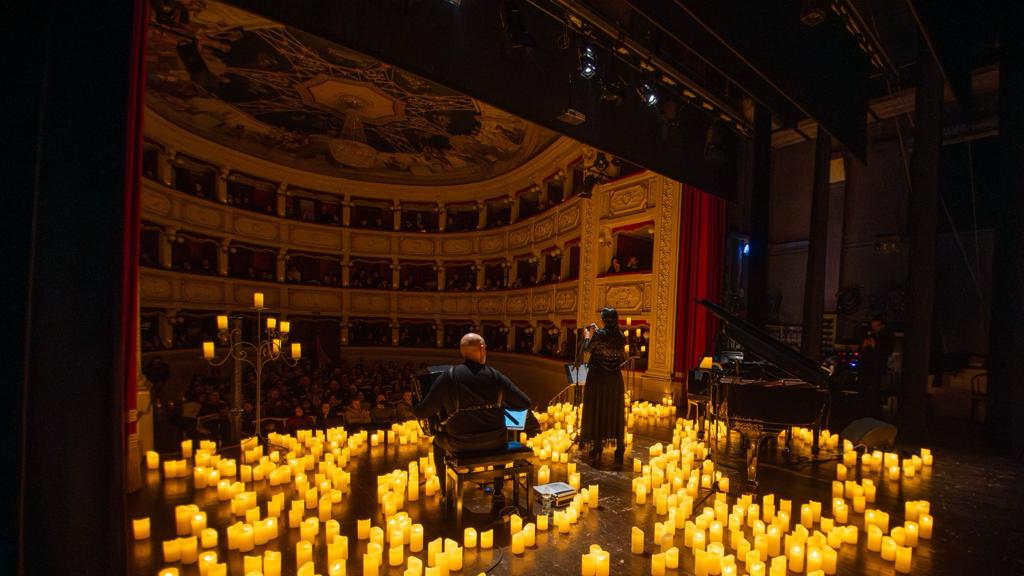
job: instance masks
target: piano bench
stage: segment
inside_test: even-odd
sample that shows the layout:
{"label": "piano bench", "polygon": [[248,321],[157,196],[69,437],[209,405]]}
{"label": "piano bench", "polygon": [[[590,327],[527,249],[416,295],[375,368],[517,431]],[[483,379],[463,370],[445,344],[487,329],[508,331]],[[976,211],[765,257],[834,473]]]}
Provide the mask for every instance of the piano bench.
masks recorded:
{"label": "piano bench", "polygon": [[532,514],[531,488],[532,489],[533,466],[530,458],[533,454],[532,449],[518,442],[513,441],[493,450],[474,452],[446,452],[444,459],[446,481],[444,513],[446,518],[454,512],[457,531],[462,532],[464,482],[486,483],[511,478],[513,482],[513,502],[519,507],[520,476],[525,476],[526,515]]}

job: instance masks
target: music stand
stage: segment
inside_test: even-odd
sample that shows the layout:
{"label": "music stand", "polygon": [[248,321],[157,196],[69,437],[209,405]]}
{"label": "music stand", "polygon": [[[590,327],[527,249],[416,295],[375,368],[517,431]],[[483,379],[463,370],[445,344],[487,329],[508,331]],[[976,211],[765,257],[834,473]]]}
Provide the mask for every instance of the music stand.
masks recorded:
{"label": "music stand", "polygon": [[582,390],[586,383],[588,372],[588,365],[572,363],[564,365],[565,372],[568,384],[573,385],[573,406],[579,406],[581,399]]}

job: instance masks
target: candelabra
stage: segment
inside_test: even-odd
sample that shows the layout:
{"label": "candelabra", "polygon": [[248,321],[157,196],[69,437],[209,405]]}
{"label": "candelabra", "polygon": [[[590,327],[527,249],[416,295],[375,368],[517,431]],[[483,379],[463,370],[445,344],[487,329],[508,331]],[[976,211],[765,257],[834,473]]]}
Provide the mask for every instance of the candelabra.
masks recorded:
{"label": "candelabra", "polygon": [[627,358],[623,364],[626,374],[626,381],[631,393],[631,398],[636,398],[636,388],[639,380],[637,373],[637,368],[646,368],[647,340],[644,335],[647,331],[641,327],[632,327],[632,317],[626,317],[626,329],[622,332],[626,342],[624,349]]}
{"label": "candelabra", "polygon": [[234,325],[229,328],[229,318],[226,314],[217,317],[218,336],[221,343],[227,346],[227,352],[221,359],[216,356],[215,341],[203,341],[203,356],[211,366],[218,367],[224,365],[229,360],[235,360],[234,392],[232,415],[232,428],[233,438],[240,439],[242,434],[242,399],[240,370],[242,362],[254,368],[256,384],[255,433],[262,438],[261,418],[262,380],[263,369],[267,364],[280,361],[291,367],[296,366],[301,356],[301,344],[297,342],[290,344],[290,358],[284,354],[290,331],[290,323],[270,316],[264,320],[263,315],[265,310],[263,293],[255,293],[253,308],[256,312],[256,339],[250,342],[243,339],[241,325],[241,317],[233,317]]}

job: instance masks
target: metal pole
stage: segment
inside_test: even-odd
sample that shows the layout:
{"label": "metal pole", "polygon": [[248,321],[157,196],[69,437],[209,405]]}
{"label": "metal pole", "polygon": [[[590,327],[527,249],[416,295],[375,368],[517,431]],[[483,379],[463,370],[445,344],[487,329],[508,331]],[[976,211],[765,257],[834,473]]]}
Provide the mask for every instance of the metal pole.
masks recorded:
{"label": "metal pole", "polygon": [[[233,405],[231,413],[231,427],[232,433],[231,437],[233,442],[240,442],[242,438],[242,416],[243,412],[242,403],[242,363],[237,354],[233,354],[234,359],[233,366]],[[242,322],[241,318],[234,318],[232,321],[232,331],[236,331],[241,334],[242,326]]]}

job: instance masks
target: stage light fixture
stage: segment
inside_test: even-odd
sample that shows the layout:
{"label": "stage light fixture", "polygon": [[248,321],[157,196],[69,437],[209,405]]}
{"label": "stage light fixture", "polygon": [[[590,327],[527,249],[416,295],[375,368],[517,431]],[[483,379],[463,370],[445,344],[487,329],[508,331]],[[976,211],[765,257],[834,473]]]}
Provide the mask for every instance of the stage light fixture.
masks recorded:
{"label": "stage light fixture", "polygon": [[639,91],[642,99],[647,106],[652,107],[656,106],[659,103],[660,99],[659,95],[653,83],[649,81],[643,82]]}
{"label": "stage light fixture", "polygon": [[598,72],[598,61],[593,46],[589,44],[585,44],[581,50],[579,61],[579,73],[582,78],[587,79],[593,78]]}

